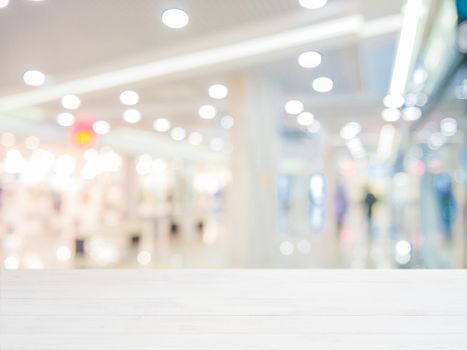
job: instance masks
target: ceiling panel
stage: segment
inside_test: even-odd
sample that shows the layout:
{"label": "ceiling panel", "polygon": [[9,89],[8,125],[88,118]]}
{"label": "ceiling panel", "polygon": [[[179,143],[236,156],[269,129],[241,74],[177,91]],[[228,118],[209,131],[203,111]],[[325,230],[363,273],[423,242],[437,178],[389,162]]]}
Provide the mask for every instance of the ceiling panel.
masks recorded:
{"label": "ceiling panel", "polygon": [[[35,68],[57,77],[100,65],[105,69],[105,64],[124,57],[156,50],[162,53],[165,47],[197,38],[202,35],[281,15],[297,10],[298,6],[295,0],[192,0],[178,1],[156,0],[49,0],[38,2],[17,0],[12,2],[7,8],[0,10],[0,50],[1,54],[0,77],[0,91],[16,86],[23,71],[29,68]],[[160,14],[164,9],[175,5],[186,9],[190,13],[191,21],[188,28],[181,30],[167,29],[160,21]]]}
{"label": "ceiling panel", "polygon": [[[284,18],[292,14],[301,14],[301,20],[312,21],[321,12],[304,10],[299,5],[297,0],[97,0],[46,0],[42,1],[20,0],[12,0],[10,6],[0,10],[0,95],[19,91],[24,88],[21,83],[20,77],[25,70],[33,68],[47,73],[52,82],[70,78],[87,70],[105,70],[111,63],[147,53],[163,55],[166,49],[181,43],[190,43],[204,36],[224,31],[240,30],[246,26],[271,20]],[[398,12],[400,8],[400,0],[391,1],[357,0],[330,0],[327,7],[338,10],[352,8],[366,16],[381,16]],[[190,25],[181,31],[167,28],[160,22],[160,15],[163,10],[172,7],[186,8],[190,15]]]}
{"label": "ceiling panel", "polygon": [[[49,84],[83,74],[88,70],[107,71],[115,61],[130,61],[135,56],[155,53],[161,55],[173,46],[193,43],[210,34],[241,30],[246,27],[269,21],[274,22],[296,14],[306,17],[305,21],[313,22],[317,13],[303,10],[296,0],[48,0],[37,2],[26,0],[12,0],[11,5],[0,11],[0,96],[27,89],[21,81],[21,73],[31,68],[46,72],[50,79]],[[357,40],[331,48],[327,42],[320,47],[309,47],[323,53],[323,64],[315,70],[304,70],[297,64],[295,52],[247,68],[278,80],[284,100],[290,97],[302,98],[306,105],[324,119],[323,123],[337,131],[346,120],[356,117],[348,115],[349,105],[360,119],[368,115],[379,120],[379,100],[373,100],[384,95],[389,77],[396,35],[390,35],[366,44]],[[149,81],[125,87],[137,90],[141,96],[139,107],[143,114],[143,121],[138,127],[150,129],[153,118],[163,116],[169,118],[174,125],[181,125],[191,130],[216,128],[216,122],[202,120],[196,115],[199,105],[209,102],[206,90],[211,83],[228,81],[235,72],[216,71],[190,76],[181,76],[169,82]],[[95,119],[106,119],[118,126],[124,125],[120,118],[124,108],[117,99],[122,89],[118,88],[82,95],[83,105],[78,114],[88,115]],[[400,12],[401,0],[329,0],[333,6],[349,9],[349,14],[357,13],[369,17],[387,16]],[[160,23],[160,13],[168,7],[180,7],[189,11],[191,20],[189,26],[182,30],[168,29]],[[335,91],[322,96],[312,91],[311,84],[313,78],[324,75],[335,80]],[[44,119],[55,125],[55,115],[62,110],[58,100],[39,106],[44,112]],[[216,104],[222,114],[228,112],[228,100]]]}

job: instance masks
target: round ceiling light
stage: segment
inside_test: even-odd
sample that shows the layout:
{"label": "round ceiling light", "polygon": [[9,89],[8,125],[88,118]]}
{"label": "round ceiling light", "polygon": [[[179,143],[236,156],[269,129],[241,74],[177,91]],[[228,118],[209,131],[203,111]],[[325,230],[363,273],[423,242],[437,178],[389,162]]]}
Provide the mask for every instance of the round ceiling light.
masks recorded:
{"label": "round ceiling light", "polygon": [[309,9],[318,9],[323,7],[327,4],[328,0],[299,0],[299,4],[304,8]]}
{"label": "round ceiling light", "polygon": [[458,129],[458,123],[456,119],[449,117],[442,120],[441,119],[440,125],[441,133],[445,136],[453,136],[457,133]]}
{"label": "round ceiling light", "polygon": [[171,129],[171,124],[169,120],[165,118],[158,118],[160,119],[156,119],[153,123],[153,129],[159,132],[166,132]]}
{"label": "round ceiling light", "polygon": [[225,116],[221,118],[223,119],[220,120],[220,124],[222,128],[227,129],[231,129],[234,125],[234,120],[232,116],[228,115]]}
{"label": "round ceiling light", "polygon": [[312,84],[314,90],[321,93],[325,93],[330,91],[332,90],[334,85],[333,80],[327,77],[319,77],[314,80]]}
{"label": "round ceiling light", "polygon": [[139,96],[137,92],[130,90],[126,90],[121,93],[119,97],[120,101],[123,105],[131,106],[136,105],[139,101]]}
{"label": "round ceiling light", "polygon": [[123,114],[123,119],[128,123],[133,124],[138,123],[141,119],[141,112],[135,109],[127,109]]}
{"label": "round ceiling light", "polygon": [[62,112],[64,113],[59,113],[56,118],[57,122],[60,126],[67,127],[73,126],[75,122],[75,118],[73,114],[66,112]]}
{"label": "round ceiling light", "polygon": [[217,111],[215,107],[211,105],[204,105],[199,108],[199,116],[203,119],[212,119],[216,117]]}
{"label": "round ceiling light", "polygon": [[301,54],[298,59],[299,64],[304,68],[315,68],[317,67],[321,64],[322,60],[322,55],[317,52],[313,51],[309,51]]}
{"label": "round ceiling light", "polygon": [[399,95],[389,94],[384,98],[383,103],[387,108],[399,108],[403,106],[405,102],[405,100],[403,96]]}
{"label": "round ceiling light", "polygon": [[401,113],[399,109],[393,108],[388,108],[382,111],[382,119],[387,122],[394,122],[399,120],[401,116]]}
{"label": "round ceiling light", "polygon": [[404,109],[403,108],[402,115],[403,120],[408,121],[415,121],[421,118],[422,114],[422,110],[418,107],[409,107]]}
{"label": "round ceiling light", "polygon": [[23,75],[23,80],[26,85],[38,87],[36,86],[42,86],[45,82],[46,79],[45,74],[37,70],[27,70]]}
{"label": "round ceiling light", "polygon": [[170,134],[171,138],[176,141],[181,141],[185,139],[186,135],[186,130],[180,127],[173,128]]}
{"label": "round ceiling light", "polygon": [[66,95],[62,97],[61,102],[62,105],[65,109],[74,110],[78,109],[81,105],[81,101],[79,97],[75,95]]}
{"label": "round ceiling light", "polygon": [[223,99],[227,97],[228,95],[228,89],[225,85],[219,84],[214,84],[209,87],[208,93],[211,98],[216,99]]}
{"label": "round ceiling light", "polygon": [[350,122],[345,125],[341,130],[340,134],[342,138],[346,140],[350,140],[356,137],[361,131],[361,125],[355,122]]}
{"label": "round ceiling light", "polygon": [[302,102],[298,100],[291,100],[286,103],[284,108],[287,113],[293,115],[297,115],[303,112],[304,106]]}
{"label": "round ceiling light", "polygon": [[428,74],[426,70],[422,68],[418,68],[414,73],[413,80],[415,84],[420,85],[426,82],[427,78],[428,78]]}
{"label": "round ceiling light", "polygon": [[95,121],[92,127],[94,132],[99,135],[104,135],[110,132],[110,125],[108,122],[104,121]]}
{"label": "round ceiling light", "polygon": [[308,126],[308,130],[311,134],[315,134],[319,132],[321,129],[321,124],[316,120],[315,120],[312,125]]}
{"label": "round ceiling light", "polygon": [[184,11],[180,9],[172,8],[174,9],[169,9],[165,10],[162,14],[162,21],[167,27],[175,29],[179,29],[184,27],[188,25],[189,22],[189,18],[188,14]]}
{"label": "round ceiling light", "polygon": [[297,123],[302,126],[310,126],[314,123],[315,119],[313,114],[309,112],[303,112],[297,116]]}

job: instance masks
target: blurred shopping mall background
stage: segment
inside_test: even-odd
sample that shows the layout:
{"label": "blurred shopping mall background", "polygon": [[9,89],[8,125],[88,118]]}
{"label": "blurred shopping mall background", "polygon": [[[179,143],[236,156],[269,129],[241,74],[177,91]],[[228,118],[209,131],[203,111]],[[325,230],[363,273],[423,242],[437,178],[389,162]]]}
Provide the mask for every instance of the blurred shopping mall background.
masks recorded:
{"label": "blurred shopping mall background", "polygon": [[0,267],[5,269],[70,268],[211,268],[238,267],[335,268],[467,268],[467,66],[465,56],[467,46],[467,0],[451,0],[0,0]]}

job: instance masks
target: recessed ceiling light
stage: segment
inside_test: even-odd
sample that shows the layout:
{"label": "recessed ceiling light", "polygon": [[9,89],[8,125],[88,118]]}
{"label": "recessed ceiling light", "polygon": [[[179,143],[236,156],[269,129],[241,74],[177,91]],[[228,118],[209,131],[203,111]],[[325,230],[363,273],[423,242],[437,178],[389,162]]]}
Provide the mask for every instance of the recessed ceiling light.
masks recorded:
{"label": "recessed ceiling light", "polygon": [[388,108],[399,108],[403,106],[405,102],[405,100],[403,96],[402,95],[398,95],[390,94],[384,97],[383,104]]}
{"label": "recessed ceiling light", "polygon": [[401,113],[399,109],[393,108],[386,108],[382,113],[382,117],[384,121],[389,122],[394,122],[399,120],[401,116]]}
{"label": "recessed ceiling light", "polygon": [[444,118],[440,123],[440,127],[441,133],[445,136],[452,136],[456,134],[458,130],[458,123],[456,119],[448,117],[449,118]]}
{"label": "recessed ceiling light", "polygon": [[457,99],[467,99],[467,85],[463,84],[461,85],[456,87],[455,90],[455,94]]}
{"label": "recessed ceiling light", "polygon": [[208,92],[210,97],[216,99],[224,99],[228,94],[228,89],[225,85],[219,84],[215,84],[210,86]]}
{"label": "recessed ceiling light", "polygon": [[417,95],[417,99],[416,104],[418,107],[422,107],[426,105],[428,101],[428,97],[425,93],[421,92],[420,91]]}
{"label": "recessed ceiling light", "polygon": [[188,138],[189,143],[195,146],[201,145],[203,141],[203,136],[201,133],[197,132],[191,132]]}
{"label": "recessed ceiling light", "polygon": [[73,126],[75,122],[75,118],[73,114],[66,112],[62,112],[64,113],[59,113],[56,118],[57,122],[60,126],[67,127]]}
{"label": "recessed ceiling light", "polygon": [[173,140],[178,141],[185,139],[186,135],[186,130],[180,127],[175,127],[177,128],[172,129],[170,135]]}
{"label": "recessed ceiling light", "polygon": [[297,123],[302,126],[311,126],[314,122],[314,115],[311,113],[307,112],[303,112],[297,116]]}
{"label": "recessed ceiling light", "polygon": [[157,118],[153,123],[153,127],[156,131],[161,132],[167,132],[169,129],[170,131],[171,124],[169,120],[165,118]]}
{"label": "recessed ceiling light", "polygon": [[318,92],[324,93],[328,92],[332,90],[334,85],[333,80],[327,77],[319,77],[314,80],[312,84],[314,90]]}
{"label": "recessed ceiling light", "polygon": [[447,141],[446,136],[439,132],[432,133],[428,140],[428,147],[433,150],[436,150],[442,147],[446,142]]}
{"label": "recessed ceiling light", "polygon": [[136,105],[139,101],[139,96],[137,92],[130,90],[126,90],[121,93],[119,98],[120,98],[121,103],[125,105],[130,106]]}
{"label": "recessed ceiling light", "polygon": [[421,107],[425,106],[428,102],[428,97],[425,93],[421,92],[414,94],[416,93],[407,94],[405,97],[405,106],[408,107],[415,107],[413,106]]}
{"label": "recessed ceiling light", "polygon": [[217,111],[215,107],[211,105],[204,105],[199,108],[199,116],[203,119],[212,119],[216,117]]}
{"label": "recessed ceiling light", "polygon": [[8,6],[10,1],[8,0],[0,0],[0,9],[3,8],[7,7]]}
{"label": "recessed ceiling light", "polygon": [[297,115],[303,112],[304,106],[302,102],[298,100],[289,100],[285,105],[285,110],[288,114]]}
{"label": "recessed ceiling light", "polygon": [[110,125],[108,122],[104,121],[96,121],[95,123],[94,121],[93,128],[92,126],[94,132],[99,135],[104,135],[110,132]]}
{"label": "recessed ceiling light", "polygon": [[184,11],[180,9],[174,9],[176,8],[172,9],[169,9],[165,10],[162,14],[162,21],[167,27],[175,29],[179,29],[185,27],[189,22],[189,18],[188,14]]}
{"label": "recessed ceiling light", "polygon": [[310,124],[309,128],[308,126],[308,131],[313,134],[318,133],[321,129],[321,125],[316,119],[311,126]]}
{"label": "recessed ceiling light", "polygon": [[138,123],[141,119],[141,112],[135,109],[127,109],[123,114],[123,119],[128,123],[133,124]]}
{"label": "recessed ceiling light", "polygon": [[79,97],[75,95],[66,95],[62,97],[61,102],[62,106],[66,109],[73,110],[75,110],[79,108],[81,104],[81,101]]}
{"label": "recessed ceiling light", "polygon": [[356,137],[361,131],[361,125],[355,122],[350,122],[345,125],[341,130],[340,134],[342,138],[346,140],[350,140]]}
{"label": "recessed ceiling light", "polygon": [[234,125],[234,120],[232,116],[228,115],[225,116],[221,118],[223,119],[220,120],[220,124],[222,128],[227,129],[231,129]]}
{"label": "recessed ceiling light", "polygon": [[317,52],[313,51],[309,51],[303,53],[299,56],[298,61],[301,66],[305,68],[313,68],[317,67],[321,64],[322,60],[322,55]]}
{"label": "recessed ceiling light", "polygon": [[409,107],[402,110],[402,118],[406,121],[415,121],[419,119],[422,115],[422,110],[418,107]]}
{"label": "recessed ceiling light", "polygon": [[417,94],[413,93],[410,93],[406,95],[404,99],[405,103],[405,104],[407,107],[411,107],[416,106],[417,102]]}
{"label": "recessed ceiling light", "polygon": [[300,5],[305,8],[308,9],[318,9],[323,7],[327,4],[328,0],[299,0]]}
{"label": "recessed ceiling light", "polygon": [[23,79],[24,83],[30,86],[42,86],[45,82],[45,78],[46,80],[45,74],[37,70],[27,70],[23,75]]}
{"label": "recessed ceiling light", "polygon": [[418,68],[414,73],[413,80],[415,84],[420,85],[426,82],[428,75],[427,71],[422,68]]}

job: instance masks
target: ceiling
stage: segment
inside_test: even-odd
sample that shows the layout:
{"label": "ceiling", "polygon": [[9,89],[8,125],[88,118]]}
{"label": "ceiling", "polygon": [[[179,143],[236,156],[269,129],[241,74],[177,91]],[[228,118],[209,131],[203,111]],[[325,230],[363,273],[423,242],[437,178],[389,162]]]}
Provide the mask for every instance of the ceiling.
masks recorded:
{"label": "ceiling", "polygon": [[[164,0],[45,0],[41,1],[12,0],[10,6],[0,10],[0,101],[24,94],[37,94],[56,86],[104,73],[234,43],[238,43],[316,24],[324,24],[357,15],[367,22],[398,16],[402,0],[330,0],[328,5],[322,9],[313,11],[303,9],[296,0]],[[93,91],[80,95],[83,103],[77,114],[107,120],[116,128],[126,125],[121,118],[124,107],[118,101],[119,92],[126,89],[135,89],[142,99],[138,106],[144,116],[137,128],[150,131],[154,118],[163,116],[169,118],[174,126],[184,126],[188,131],[198,130],[215,135],[226,136],[216,121],[201,120],[197,115],[198,106],[213,102],[206,93],[210,84],[220,82],[227,84],[239,74],[254,74],[274,79],[280,88],[280,97],[276,102],[279,109],[289,98],[300,98],[329,131],[336,132],[348,121],[355,120],[365,124],[368,132],[377,131],[380,125],[381,101],[387,91],[394,58],[394,50],[398,32],[393,29],[379,33],[376,25],[372,25],[373,35],[341,35],[329,40],[318,40],[264,54],[214,65],[190,69],[177,74],[144,79]],[[17,118],[38,119],[56,130],[61,130],[55,123],[55,115],[63,110],[57,98],[50,98],[40,103],[24,106],[16,111],[8,111]],[[180,31],[167,28],[160,22],[160,12],[169,7],[184,8],[190,15],[190,24]],[[314,70],[305,70],[298,65],[297,56],[306,49],[318,50],[323,56],[323,64]],[[26,87],[20,78],[26,69],[37,69],[47,74],[47,84],[41,88]],[[312,79],[322,75],[332,77],[336,86],[332,92],[324,94],[314,93],[311,86]],[[229,113],[229,99],[214,102],[221,115]]]}

